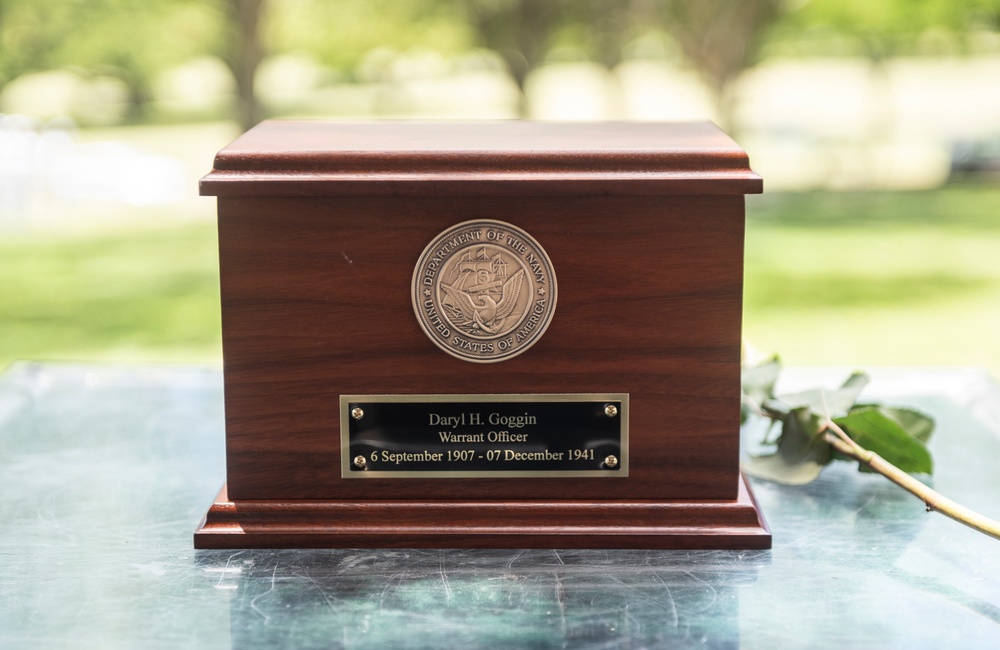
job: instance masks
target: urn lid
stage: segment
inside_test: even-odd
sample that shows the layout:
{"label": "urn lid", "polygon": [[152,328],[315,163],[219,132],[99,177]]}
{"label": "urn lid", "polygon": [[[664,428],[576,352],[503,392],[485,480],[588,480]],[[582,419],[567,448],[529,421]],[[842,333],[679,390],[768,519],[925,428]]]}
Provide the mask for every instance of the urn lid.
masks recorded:
{"label": "urn lid", "polygon": [[607,122],[599,123],[558,123],[523,121],[475,122],[418,122],[264,121],[217,153],[213,171],[201,180],[201,194],[219,196],[286,196],[381,195],[417,196],[480,195],[487,196],[717,194],[761,193],[762,179],[750,169],[747,154],[721,130],[709,122],[669,123]]}

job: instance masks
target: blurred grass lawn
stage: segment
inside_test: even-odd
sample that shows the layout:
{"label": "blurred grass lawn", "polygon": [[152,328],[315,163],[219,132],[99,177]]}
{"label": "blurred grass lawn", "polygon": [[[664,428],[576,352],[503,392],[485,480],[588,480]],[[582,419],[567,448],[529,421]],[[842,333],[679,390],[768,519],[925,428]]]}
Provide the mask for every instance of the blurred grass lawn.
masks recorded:
{"label": "blurred grass lawn", "polygon": [[934,191],[767,195],[749,198],[744,309],[744,336],[761,353],[779,353],[788,365],[972,365],[986,367],[1000,375],[1000,187],[984,185],[957,185]]}
{"label": "blurred grass lawn", "polygon": [[[984,366],[1000,375],[1000,187],[970,185],[925,192],[820,193],[753,196],[748,199],[744,328],[747,340],[762,353],[778,352],[787,365],[847,365],[851,366],[939,364]],[[0,274],[6,286],[0,293],[0,368],[15,359],[221,362],[215,226],[211,221],[159,219],[145,226],[88,234],[84,232],[5,237],[0,243]]]}
{"label": "blurred grass lawn", "polygon": [[15,359],[201,362],[222,360],[215,224],[206,220],[162,223],[141,228],[132,227],[94,234],[42,235],[6,239],[0,246],[0,277],[6,278],[6,289],[0,293],[0,368]]}

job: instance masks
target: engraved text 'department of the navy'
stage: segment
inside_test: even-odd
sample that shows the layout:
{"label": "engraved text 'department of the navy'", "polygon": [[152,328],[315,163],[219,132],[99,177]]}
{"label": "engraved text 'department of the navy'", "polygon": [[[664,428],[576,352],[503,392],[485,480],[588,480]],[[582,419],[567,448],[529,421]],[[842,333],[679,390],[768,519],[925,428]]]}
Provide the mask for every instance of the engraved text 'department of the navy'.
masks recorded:
{"label": "engraved text 'department of the navy'", "polygon": [[415,268],[412,283],[412,300],[416,316],[423,330],[439,348],[458,358],[475,362],[498,362],[519,355],[535,343],[548,327],[555,310],[557,294],[555,273],[548,255],[530,235],[513,225],[502,221],[483,219],[461,223],[441,233],[424,250]]}

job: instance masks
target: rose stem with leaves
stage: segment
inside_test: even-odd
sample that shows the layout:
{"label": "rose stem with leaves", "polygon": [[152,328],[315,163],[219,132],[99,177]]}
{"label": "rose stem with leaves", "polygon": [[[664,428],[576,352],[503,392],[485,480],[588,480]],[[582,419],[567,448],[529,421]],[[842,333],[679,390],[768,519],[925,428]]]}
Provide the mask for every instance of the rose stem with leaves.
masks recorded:
{"label": "rose stem with leaves", "polygon": [[924,501],[928,512],[937,511],[956,521],[996,539],[1000,539],[1000,523],[973,511],[945,497],[896,467],[875,453],[862,447],[855,442],[834,422],[827,420],[822,431],[824,440],[838,451],[864,464]]}

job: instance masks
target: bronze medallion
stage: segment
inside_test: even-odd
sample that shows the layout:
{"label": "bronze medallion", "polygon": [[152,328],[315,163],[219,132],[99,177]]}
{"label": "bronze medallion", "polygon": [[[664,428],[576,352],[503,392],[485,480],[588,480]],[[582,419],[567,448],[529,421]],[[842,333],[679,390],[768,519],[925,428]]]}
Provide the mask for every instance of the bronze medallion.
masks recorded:
{"label": "bronze medallion", "polygon": [[524,352],[539,339],[549,325],[555,309],[557,296],[556,279],[550,259],[537,241],[516,226],[500,221],[483,219],[461,223],[443,232],[425,248],[415,267],[412,283],[412,300],[415,313],[423,330],[436,345],[451,355],[468,361],[489,363],[506,360]]}

